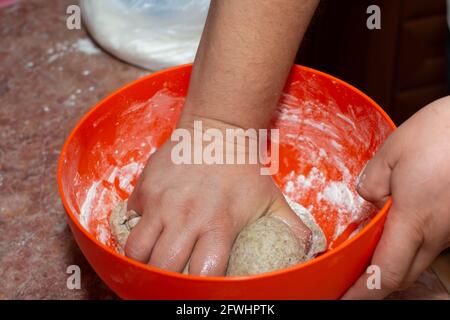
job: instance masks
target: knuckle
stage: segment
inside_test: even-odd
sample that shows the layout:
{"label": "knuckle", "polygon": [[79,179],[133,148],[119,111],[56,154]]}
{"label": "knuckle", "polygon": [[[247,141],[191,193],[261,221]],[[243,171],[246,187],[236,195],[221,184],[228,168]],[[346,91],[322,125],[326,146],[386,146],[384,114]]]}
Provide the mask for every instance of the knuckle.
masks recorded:
{"label": "knuckle", "polygon": [[394,271],[390,270],[385,270],[382,275],[381,280],[381,288],[384,290],[393,291],[403,286],[403,277],[399,274]]}
{"label": "knuckle", "polygon": [[209,230],[202,235],[205,236],[213,242],[216,250],[224,251],[226,253],[231,249],[233,237],[232,236],[228,230],[224,228],[217,228]]}
{"label": "knuckle", "polygon": [[200,208],[196,201],[197,200],[187,199],[182,202],[181,203],[182,209],[180,212],[182,213],[183,217],[186,221],[190,221],[195,218],[198,214],[200,210]]}
{"label": "knuckle", "polygon": [[406,222],[411,230],[409,234],[410,238],[410,243],[415,247],[419,247],[424,243],[425,239],[425,234],[424,229],[427,225],[422,218],[418,217],[414,218],[415,217],[412,218],[406,221]]}
{"label": "knuckle", "polygon": [[147,197],[152,200],[161,199],[163,194],[165,193],[165,190],[160,187],[150,184],[149,184],[142,190],[145,197]]}
{"label": "knuckle", "polygon": [[386,196],[382,189],[367,183],[361,182],[357,185],[357,192],[365,199],[372,202],[375,201],[382,199]]}
{"label": "knuckle", "polygon": [[402,281],[403,282],[399,285],[398,290],[405,290],[412,286],[414,283],[415,282],[414,279],[410,279],[406,280]]}
{"label": "knuckle", "polygon": [[227,222],[223,223],[219,223],[216,224],[216,223],[210,225],[210,227],[209,232],[213,233],[216,238],[226,238],[230,233],[230,229]]}
{"label": "knuckle", "polygon": [[138,261],[142,261],[142,263],[144,259],[143,257],[145,254],[140,246],[138,245],[133,241],[127,241],[125,245],[124,252],[125,250],[125,255],[129,257]]}
{"label": "knuckle", "polygon": [[165,189],[166,190],[155,190],[152,195],[153,199],[154,199],[160,203],[163,204],[169,204],[173,205],[175,200],[173,194],[173,192],[174,191]]}
{"label": "knuckle", "polygon": [[238,233],[230,229],[229,227],[216,225],[211,225],[207,231],[205,232],[210,234],[212,239],[214,239],[218,246],[228,244],[229,241],[234,240]]}
{"label": "knuckle", "polygon": [[234,219],[234,217],[238,217],[240,216],[236,213],[234,214],[225,207],[227,206],[220,206],[215,209],[213,213],[213,218],[211,222],[210,220],[210,224],[214,226],[218,229],[223,229],[228,230],[232,227]]}
{"label": "knuckle", "polygon": [[185,198],[177,196],[171,195],[170,196],[170,192],[165,192],[158,200],[162,204],[158,207],[166,212],[160,212],[158,213],[160,216],[164,225],[174,224],[181,224],[185,227],[191,228],[195,221],[201,208],[197,200],[190,198]]}
{"label": "knuckle", "polygon": [[179,207],[180,206],[185,206],[190,205],[193,200],[193,192],[188,192],[178,186],[171,188],[165,188],[160,190],[154,194],[158,199],[162,203],[170,205]]}
{"label": "knuckle", "polygon": [[159,196],[161,192],[159,189],[152,184],[147,182],[142,183],[141,187],[137,190],[137,196],[138,200],[142,203],[146,203],[148,199],[157,199]]}

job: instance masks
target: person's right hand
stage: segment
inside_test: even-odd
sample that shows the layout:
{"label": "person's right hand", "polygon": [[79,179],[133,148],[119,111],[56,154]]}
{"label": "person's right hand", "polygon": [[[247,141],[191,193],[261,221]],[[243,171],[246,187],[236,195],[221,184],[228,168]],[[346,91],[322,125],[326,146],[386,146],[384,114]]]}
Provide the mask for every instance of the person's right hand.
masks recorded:
{"label": "person's right hand", "polygon": [[[311,240],[311,232],[289,207],[281,192],[270,176],[260,175],[260,165],[243,165],[233,164],[223,165],[191,164],[175,165],[171,159],[171,151],[175,142],[168,141],[151,157],[128,202],[128,207],[143,216],[128,238],[125,248],[126,255],[139,261],[168,270],[181,272],[189,260],[189,273],[200,275],[225,275],[229,255],[235,238],[246,225],[266,214],[272,214],[278,216],[290,226],[307,251]],[[228,125],[203,118],[203,124],[224,130]]]}

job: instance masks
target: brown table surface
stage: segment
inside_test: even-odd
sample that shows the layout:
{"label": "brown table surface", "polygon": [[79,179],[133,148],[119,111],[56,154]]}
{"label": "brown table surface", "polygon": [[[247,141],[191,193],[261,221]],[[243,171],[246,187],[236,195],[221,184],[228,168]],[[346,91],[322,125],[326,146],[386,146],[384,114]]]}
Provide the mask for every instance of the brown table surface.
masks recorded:
{"label": "brown table surface", "polygon": [[[66,223],[66,217],[57,190],[55,173],[57,159],[65,138],[83,114],[94,104],[117,88],[148,73],[148,72],[121,62],[96,49],[84,30],[67,30],[65,22],[67,5],[74,3],[69,0],[28,0],[0,9],[0,218],[0,299],[112,299],[117,298],[102,282],[93,271],[79,250]],[[395,294],[391,298],[449,298],[448,292],[433,271],[427,271],[410,290]],[[81,269],[81,290],[68,290],[66,284],[67,278],[66,269],[69,265],[78,265]],[[441,270],[450,269],[448,259],[441,263]]]}

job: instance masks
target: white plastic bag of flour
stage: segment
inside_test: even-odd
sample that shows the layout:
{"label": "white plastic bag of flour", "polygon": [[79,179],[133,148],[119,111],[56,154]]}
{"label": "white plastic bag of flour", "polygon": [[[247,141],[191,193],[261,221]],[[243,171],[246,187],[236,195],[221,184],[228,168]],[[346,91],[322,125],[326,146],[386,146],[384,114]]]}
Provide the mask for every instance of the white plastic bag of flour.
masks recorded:
{"label": "white plastic bag of flour", "polygon": [[97,43],[113,55],[132,64],[152,70],[157,70],[176,65],[193,62],[205,22],[210,0],[81,0],[82,17],[90,33]]}

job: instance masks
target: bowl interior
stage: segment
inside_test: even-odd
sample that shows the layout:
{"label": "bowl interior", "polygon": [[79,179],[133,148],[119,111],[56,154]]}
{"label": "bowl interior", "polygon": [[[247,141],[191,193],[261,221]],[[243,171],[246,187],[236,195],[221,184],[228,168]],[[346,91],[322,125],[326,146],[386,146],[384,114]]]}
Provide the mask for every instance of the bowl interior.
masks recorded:
{"label": "bowl interior", "polygon": [[[359,173],[380,145],[392,131],[394,126],[385,113],[370,99],[359,91],[337,79],[308,68],[294,66],[288,80],[271,126],[280,130],[280,156],[279,171],[273,178],[286,195],[309,210],[325,233],[330,251],[360,230],[376,213],[377,209],[357,195],[355,185]],[[70,136],[61,155],[62,169],[60,174],[62,194],[67,209],[95,239],[112,248],[116,247],[109,231],[108,220],[112,207],[116,202],[129,196],[149,156],[169,138],[183,107],[191,70],[190,66],[182,66],[154,74],[139,80],[116,92],[101,102],[81,120]]]}

